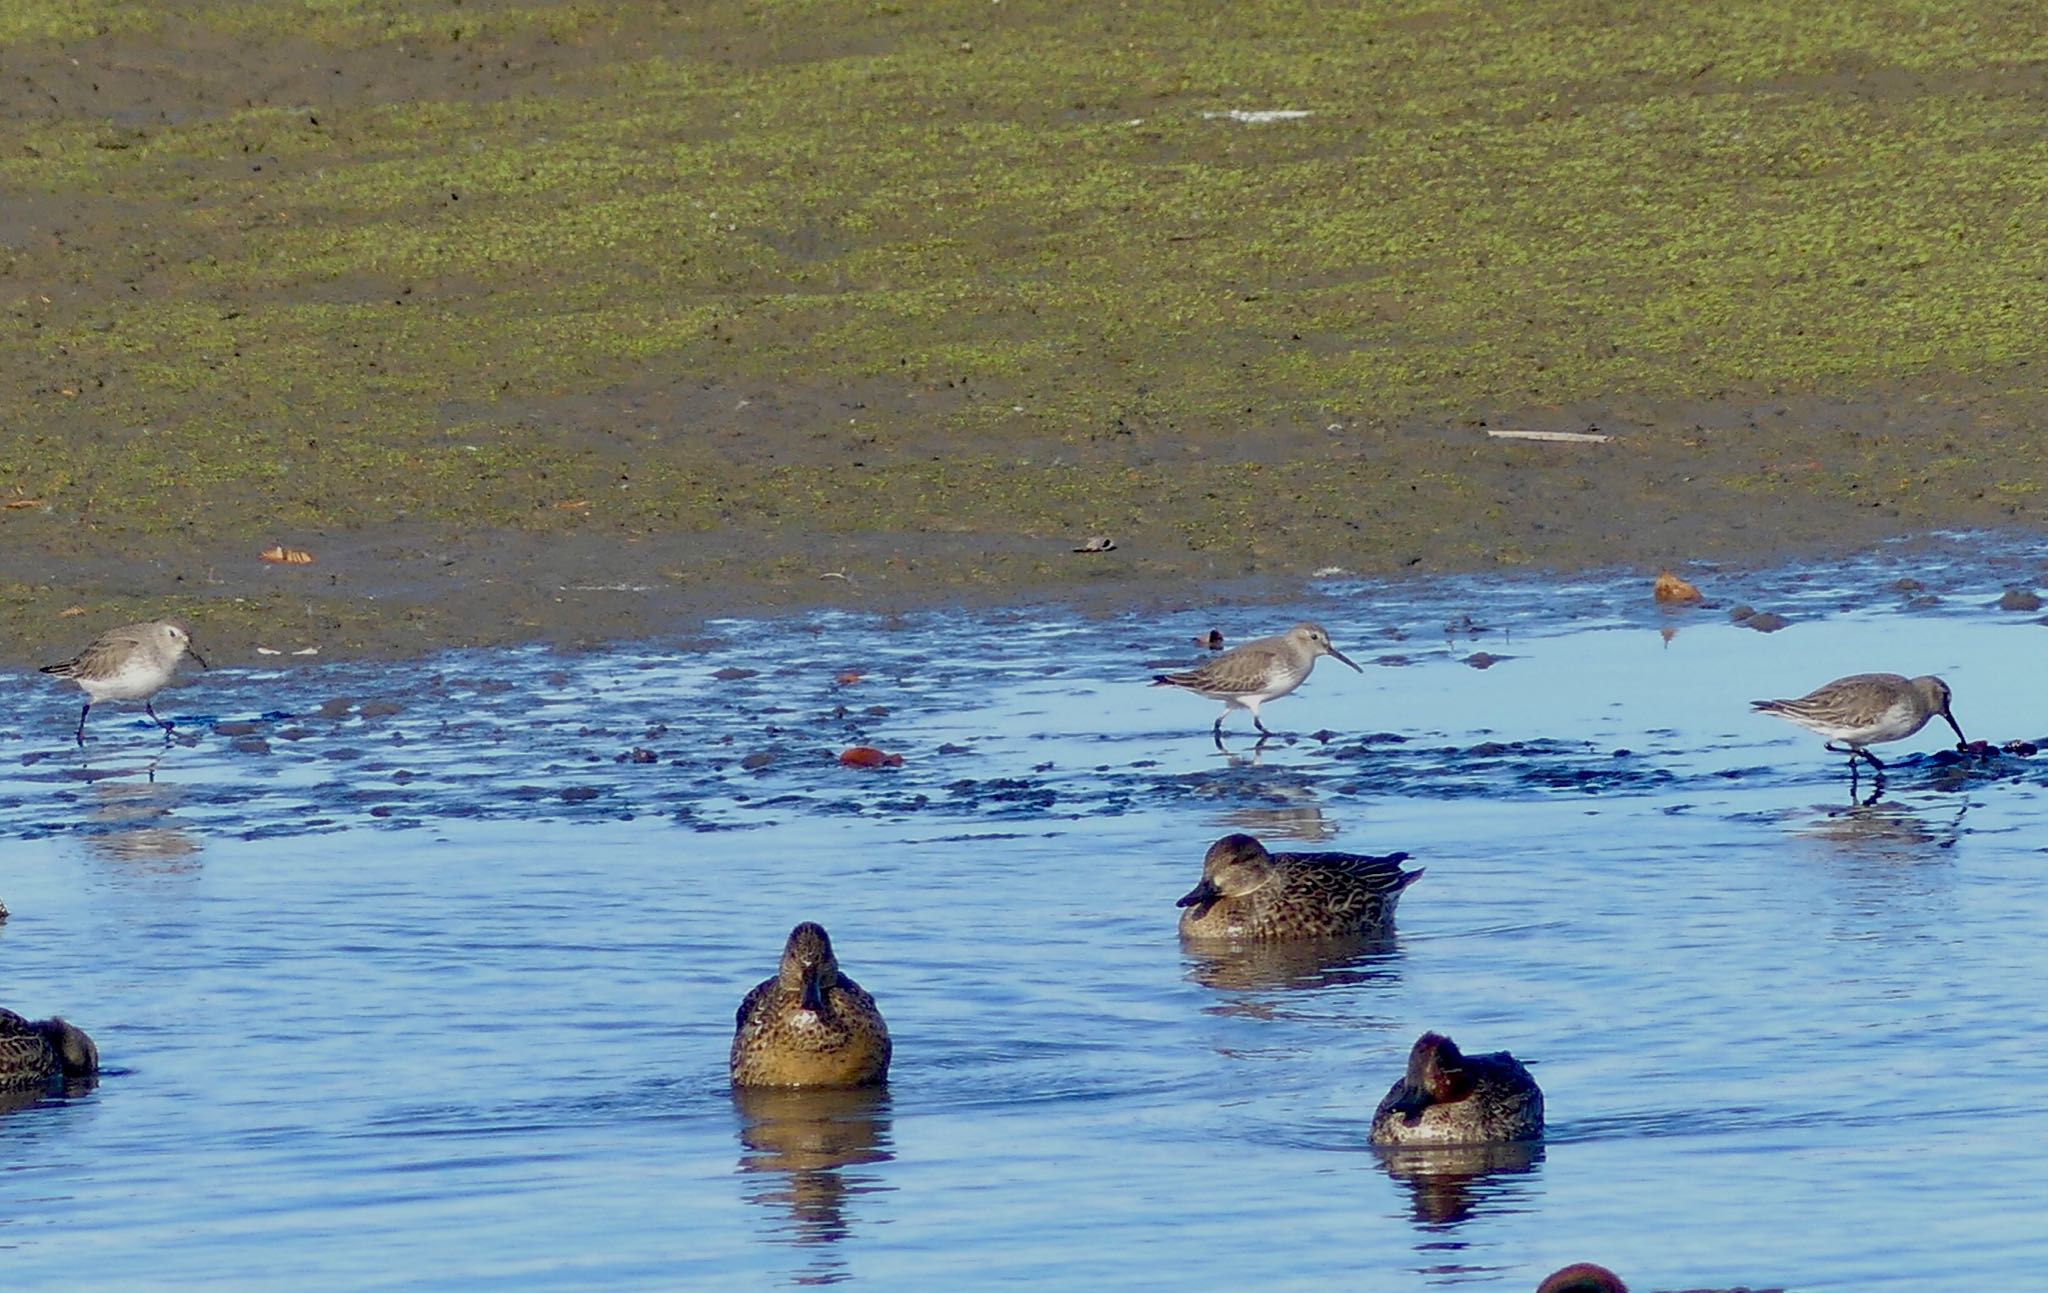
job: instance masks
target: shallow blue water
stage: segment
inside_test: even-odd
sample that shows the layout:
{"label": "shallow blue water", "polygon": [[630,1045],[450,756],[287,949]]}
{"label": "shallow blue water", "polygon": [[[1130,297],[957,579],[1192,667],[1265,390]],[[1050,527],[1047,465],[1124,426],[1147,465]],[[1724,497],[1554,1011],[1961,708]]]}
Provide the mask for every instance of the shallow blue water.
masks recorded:
{"label": "shallow blue water", "polygon": [[[2048,757],[1948,762],[1939,725],[1900,745],[1881,797],[1858,807],[1840,759],[1745,704],[1867,668],[1944,674],[1966,733],[1999,742],[2048,734],[2047,627],[1988,607],[2000,587],[1976,566],[1904,559],[1708,582],[1794,620],[1772,635],[1729,624],[1723,608],[1659,613],[1639,580],[1327,587],[1301,605],[1097,620],[1054,611],[726,623],[703,642],[564,656],[536,650],[452,656],[419,664],[206,672],[166,699],[182,728],[169,749],[120,706],[96,711],[85,756],[69,744],[73,700],[42,677],[8,678],[0,708],[2,1005],[88,1027],[110,1069],[97,1091],[0,1115],[0,1264],[22,1288],[87,1272],[102,1286],[339,1289],[756,1286],[852,1280],[879,1287],[1528,1287],[1566,1260],[1599,1259],[1642,1288],[1842,1288],[2024,1285],[2048,1257],[2042,928],[2048,927]],[[1337,958],[1195,956],[1176,943],[1174,908],[1214,836],[1236,829],[1338,849],[1411,851],[1428,873],[1403,899],[1394,951]],[[846,970],[878,996],[898,1045],[886,1096],[736,1104],[723,1079],[733,1008],[801,918],[827,924]],[[1539,1153],[1417,1178],[1366,1148],[1365,1122],[1422,1029],[1529,1060],[1546,1090],[1552,1131]],[[1143,682],[1214,624],[1238,642],[1309,615],[1366,673],[1325,663],[1267,722],[1327,741],[1210,744],[1211,704]],[[900,769],[842,769],[831,756],[861,740],[906,757]],[[1889,582],[1909,572],[1941,600],[1913,607]]]}

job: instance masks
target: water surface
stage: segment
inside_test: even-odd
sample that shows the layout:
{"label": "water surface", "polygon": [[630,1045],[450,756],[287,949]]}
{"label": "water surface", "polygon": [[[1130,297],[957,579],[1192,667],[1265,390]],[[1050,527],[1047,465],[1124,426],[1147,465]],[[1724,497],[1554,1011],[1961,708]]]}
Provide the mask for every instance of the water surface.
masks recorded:
{"label": "water surface", "polygon": [[[1640,580],[1325,586],[1299,606],[1101,620],[1052,611],[724,623],[697,643],[199,674],[158,707],[182,724],[169,748],[121,706],[97,709],[85,753],[71,746],[72,698],[40,677],[10,678],[0,705],[4,1005],[87,1026],[111,1069],[97,1090],[0,1115],[0,1261],[23,1288],[88,1272],[105,1287],[362,1289],[759,1287],[854,1280],[877,1286],[1525,1288],[1566,1260],[1599,1259],[1642,1288],[1753,1287],[2020,1286],[2048,1257],[2040,932],[2048,915],[2048,759],[1955,760],[1938,725],[1900,746],[1882,789],[1746,703],[1868,668],[1944,674],[1966,733],[1998,742],[2048,733],[2043,625],[1990,607],[2000,589],[1969,566],[1896,560],[1746,577],[1714,609],[1660,613]],[[1175,908],[1211,838],[1233,829],[1307,847],[1410,851],[1428,872],[1404,897],[1394,946],[1197,955],[1174,939]],[[735,1101],[723,1078],[733,1008],[801,918],[828,925],[846,970],[878,996],[898,1045],[886,1094]],[[1424,1165],[1388,1163],[1365,1145],[1369,1113],[1425,1027],[1530,1061],[1547,1093],[1552,1132],[1540,1149]],[[1211,704],[1144,682],[1213,626],[1239,639],[1315,617],[1366,673],[1328,663],[1265,717],[1298,738],[1254,748],[1236,715],[1227,754],[1210,744]],[[1726,620],[1735,593],[1794,621],[1767,635]],[[845,769],[834,756],[857,742],[904,755],[901,768]]]}

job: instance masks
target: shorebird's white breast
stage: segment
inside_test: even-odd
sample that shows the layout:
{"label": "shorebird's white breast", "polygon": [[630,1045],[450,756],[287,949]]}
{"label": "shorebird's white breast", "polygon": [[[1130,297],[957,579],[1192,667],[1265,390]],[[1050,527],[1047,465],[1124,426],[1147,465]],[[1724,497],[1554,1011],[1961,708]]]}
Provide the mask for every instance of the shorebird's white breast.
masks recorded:
{"label": "shorebird's white breast", "polygon": [[75,681],[85,690],[92,701],[145,699],[161,689],[169,677],[169,671],[153,659],[137,653],[122,663],[118,669],[102,677],[74,677]]}

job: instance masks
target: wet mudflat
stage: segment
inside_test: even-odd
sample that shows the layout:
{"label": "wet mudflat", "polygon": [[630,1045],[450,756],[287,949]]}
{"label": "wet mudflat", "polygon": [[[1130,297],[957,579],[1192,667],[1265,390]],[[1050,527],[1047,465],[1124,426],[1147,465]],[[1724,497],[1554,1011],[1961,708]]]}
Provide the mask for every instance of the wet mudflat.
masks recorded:
{"label": "wet mudflat", "polygon": [[[1037,1283],[1526,1288],[1565,1260],[1600,1259],[1643,1288],[1922,1286],[1929,1271],[1995,1288],[2048,1260],[2034,1205],[2048,1187],[2039,932],[2048,920],[2048,758],[1957,758],[1938,725],[1893,748],[1883,787],[1746,704],[1867,668],[1943,674],[1966,734],[1998,743],[2048,734],[2043,624],[2005,610],[1979,567],[1875,562],[1747,576],[1709,609],[1661,613],[1639,580],[1325,585],[1298,606],[1098,619],[1041,611],[720,622],[702,640],[565,655],[539,649],[200,675],[158,707],[181,723],[170,747],[119,706],[96,712],[85,752],[70,745],[72,699],[40,678],[9,678],[0,703],[4,1003],[87,1026],[111,1069],[98,1089],[0,1118],[0,1254],[23,1284],[90,1268],[111,1287],[259,1286],[286,1269],[307,1288],[755,1286],[850,1279],[892,1288]],[[1410,851],[1428,872],[1403,898],[1395,944],[1198,955],[1177,945],[1173,911],[1211,838],[1234,829],[1299,847]],[[735,1005],[800,918],[829,926],[845,969],[878,997],[898,1044],[887,1094],[734,1101],[722,1067]],[[1548,1094],[1551,1134],[1537,1151],[1403,1164],[1368,1149],[1365,1123],[1416,1034],[1428,1027],[1529,1060]],[[1236,640],[1313,617],[1367,672],[1324,666],[1266,719],[1295,738],[1253,747],[1240,714],[1211,745],[1212,704],[1144,682],[1214,626]],[[1729,621],[1739,599],[1790,621],[1770,634]],[[842,767],[852,745],[903,755],[902,766]]]}

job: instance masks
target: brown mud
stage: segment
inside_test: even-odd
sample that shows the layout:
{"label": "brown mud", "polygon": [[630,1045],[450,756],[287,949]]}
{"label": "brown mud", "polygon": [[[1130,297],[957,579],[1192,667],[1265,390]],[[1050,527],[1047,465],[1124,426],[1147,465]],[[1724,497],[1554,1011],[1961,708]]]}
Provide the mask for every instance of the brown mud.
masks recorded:
{"label": "brown mud", "polygon": [[[880,610],[1057,599],[1100,608],[1281,597],[1320,569],[1372,575],[1778,563],[1941,529],[2041,533],[2048,459],[2039,323],[2048,301],[2040,34],[1988,7],[1967,43],[1879,14],[1867,30],[1783,41],[1703,15],[1695,29],[1546,4],[1516,18],[1305,14],[1282,4],[1190,43],[1187,13],[1088,15],[1028,3],[797,13],[712,3],[651,8],[396,3],[351,18],[331,9],[0,5],[0,290],[0,660],[41,663],[121,619],[182,613],[223,661],[317,646],[325,658],[537,640],[571,644],[684,632],[708,618],[827,606]],[[1304,122],[1243,127],[1211,118],[1230,107],[1302,107]],[[1598,431],[1605,444],[1493,439],[1493,430]],[[312,565],[269,566],[257,554],[279,542],[314,553]]]}

